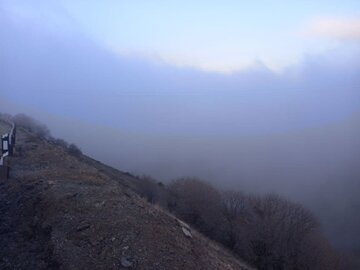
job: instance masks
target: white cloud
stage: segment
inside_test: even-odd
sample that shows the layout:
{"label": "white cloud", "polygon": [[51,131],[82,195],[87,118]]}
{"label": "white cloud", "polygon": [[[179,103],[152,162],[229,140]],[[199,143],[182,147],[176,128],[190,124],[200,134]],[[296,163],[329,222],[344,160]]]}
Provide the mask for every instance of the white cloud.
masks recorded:
{"label": "white cloud", "polygon": [[307,26],[304,31],[306,36],[325,38],[329,39],[344,40],[353,40],[360,41],[360,18],[347,19],[331,18],[319,18],[310,22]]}
{"label": "white cloud", "polygon": [[140,50],[142,49],[135,50],[119,48],[117,45],[110,42],[105,45],[108,49],[121,57],[130,57],[134,59],[141,59],[152,63],[170,65],[180,68],[189,68],[212,73],[212,72],[229,75],[238,72],[250,70],[264,70],[262,69],[270,70],[275,73],[282,73],[290,65],[296,63],[299,59],[295,57],[289,57],[289,56],[281,58],[261,57],[253,57],[250,55],[236,55],[236,52],[228,53],[226,52],[214,55],[209,52],[203,53],[198,52],[196,53],[166,52],[162,52],[154,50]]}

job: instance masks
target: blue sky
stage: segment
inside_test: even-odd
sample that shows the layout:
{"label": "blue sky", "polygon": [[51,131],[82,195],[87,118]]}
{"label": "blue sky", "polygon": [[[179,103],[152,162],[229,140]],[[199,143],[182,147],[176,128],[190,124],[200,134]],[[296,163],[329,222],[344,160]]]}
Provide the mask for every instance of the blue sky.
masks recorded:
{"label": "blue sky", "polygon": [[287,67],[302,61],[306,54],[320,53],[340,47],[358,46],[360,38],[360,1],[244,1],[118,1],[114,0],[96,1],[71,0],[51,1],[16,1],[3,1],[5,10],[18,16],[28,16],[42,20],[44,24],[56,23],[57,27],[51,31],[63,31],[68,28],[72,28],[90,37],[106,48],[121,56],[126,55],[149,59],[154,62],[163,62],[182,67],[194,67],[198,69],[228,73],[259,65],[263,65],[277,72],[282,71]]}

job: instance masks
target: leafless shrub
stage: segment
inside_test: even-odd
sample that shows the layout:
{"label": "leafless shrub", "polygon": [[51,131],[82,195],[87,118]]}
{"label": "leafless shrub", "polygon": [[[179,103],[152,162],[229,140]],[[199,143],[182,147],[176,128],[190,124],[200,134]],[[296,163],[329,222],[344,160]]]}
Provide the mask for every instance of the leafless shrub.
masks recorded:
{"label": "leafless shrub", "polygon": [[12,115],[5,113],[0,113],[0,120],[8,121],[12,121]]}
{"label": "leafless shrub", "polygon": [[187,222],[192,224],[205,234],[214,239],[218,239],[223,218],[222,214],[221,195],[216,189],[209,184],[196,178],[184,178],[173,181],[170,185],[169,189],[174,198],[169,207],[174,211],[176,215]]}
{"label": "leafless shrub", "polygon": [[[237,223],[238,234],[234,250],[248,261],[256,265],[258,269],[325,269],[335,269],[336,265],[335,261],[331,260],[330,249],[324,243],[324,238],[320,236],[318,225],[316,220],[310,212],[299,204],[293,203],[276,195],[271,194],[262,197],[250,196],[247,200],[247,207],[244,213],[243,222]],[[322,260],[316,260],[314,256],[320,256]]]}
{"label": "leafless shrub", "polygon": [[[262,196],[251,196],[235,191],[229,191],[221,193],[209,184],[196,178],[182,178],[171,183],[168,188],[169,192],[168,203],[170,209],[180,218],[193,225],[209,237],[222,243],[259,269],[296,270],[305,270],[309,269],[322,270],[335,270],[339,266],[336,254],[327,241],[321,234],[315,216],[301,205],[291,202],[277,195],[273,194]],[[156,194],[155,182],[148,179],[149,186],[144,187],[148,194]]]}
{"label": "leafless shrub", "polygon": [[67,149],[69,153],[70,154],[74,156],[77,156],[78,157],[82,155],[82,152],[80,148],[74,144],[70,144]]}
{"label": "leafless shrub", "polygon": [[223,227],[223,237],[222,242],[231,249],[234,249],[240,232],[241,226],[244,223],[248,213],[248,206],[246,201],[247,197],[242,193],[238,191],[227,191],[222,194],[223,215],[225,219]]}
{"label": "leafless shrub", "polygon": [[18,126],[23,128],[35,134],[40,137],[48,140],[52,140],[53,139],[51,135],[50,131],[46,125],[40,123],[34,119],[24,114],[16,114],[12,119],[14,123]]}
{"label": "leafless shrub", "polygon": [[167,208],[168,201],[169,197],[168,196],[168,192],[163,183],[157,181],[153,178],[149,176],[143,176],[139,178],[141,182],[141,183],[139,187],[139,191],[140,195],[141,196],[145,198],[150,202],[154,204],[157,204],[163,207],[163,208]]}

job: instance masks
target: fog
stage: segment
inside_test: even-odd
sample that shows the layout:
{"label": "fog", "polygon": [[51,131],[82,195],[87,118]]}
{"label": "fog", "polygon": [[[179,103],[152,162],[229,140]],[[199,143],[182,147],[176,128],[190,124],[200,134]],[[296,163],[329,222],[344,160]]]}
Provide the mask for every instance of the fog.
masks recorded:
{"label": "fog", "polygon": [[358,45],[351,44],[319,54],[304,55],[300,63],[289,67],[281,73],[274,73],[259,61],[249,69],[228,74],[201,71],[193,68],[171,66],[160,61],[154,62],[139,56],[121,56],[108,50],[84,34],[77,32],[77,28],[65,31],[53,31],[56,25],[28,24],[24,21],[15,21],[3,11],[0,17],[0,111],[14,114],[24,112],[45,123],[51,130],[53,135],[75,143],[88,155],[120,169],[137,175],[148,174],[163,182],[184,176],[195,176],[207,180],[222,189],[238,189],[256,193],[274,192],[282,194],[308,206],[319,216],[327,233],[336,245],[343,248],[360,249],[360,203],[359,197],[360,185],[360,51]]}

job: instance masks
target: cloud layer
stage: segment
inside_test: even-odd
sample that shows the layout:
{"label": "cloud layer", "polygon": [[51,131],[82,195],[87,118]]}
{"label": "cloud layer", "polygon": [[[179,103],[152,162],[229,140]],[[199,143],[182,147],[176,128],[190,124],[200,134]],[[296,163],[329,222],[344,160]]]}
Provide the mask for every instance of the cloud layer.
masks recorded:
{"label": "cloud layer", "polygon": [[338,40],[347,41],[351,40],[360,41],[360,18],[349,19],[327,18],[321,18],[312,21],[308,26],[305,32],[307,35],[315,37],[325,38]]}

